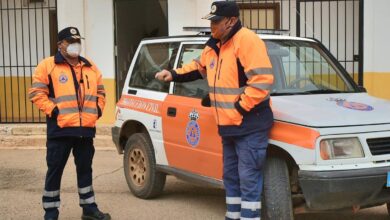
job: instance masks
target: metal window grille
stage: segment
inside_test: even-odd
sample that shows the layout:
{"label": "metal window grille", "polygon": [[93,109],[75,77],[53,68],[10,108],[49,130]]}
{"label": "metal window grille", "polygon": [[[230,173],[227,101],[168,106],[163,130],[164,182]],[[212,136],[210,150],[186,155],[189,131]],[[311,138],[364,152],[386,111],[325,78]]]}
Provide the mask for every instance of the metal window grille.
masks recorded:
{"label": "metal window grille", "polygon": [[25,123],[44,122],[45,118],[36,107],[32,105],[28,98],[28,90],[31,86],[32,80],[32,75],[38,63],[44,58],[52,54],[55,50],[57,29],[56,6],[56,0],[31,1],[21,0],[0,0],[0,123]]}
{"label": "metal window grille", "polygon": [[240,17],[244,26],[253,29],[276,29],[289,30],[289,34],[293,36],[315,38],[324,44],[359,85],[363,85],[363,0],[236,0],[240,8]]}

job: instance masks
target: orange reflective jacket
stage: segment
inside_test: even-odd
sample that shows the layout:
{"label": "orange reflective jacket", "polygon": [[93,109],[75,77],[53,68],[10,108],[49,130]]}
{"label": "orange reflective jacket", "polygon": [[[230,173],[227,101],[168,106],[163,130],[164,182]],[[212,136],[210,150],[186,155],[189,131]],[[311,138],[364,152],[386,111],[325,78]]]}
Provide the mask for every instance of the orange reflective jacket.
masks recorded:
{"label": "orange reflective jacket", "polygon": [[[105,92],[102,80],[102,75],[95,65],[83,57],[80,57],[80,63],[76,66],[70,66],[58,51],[57,56],[44,59],[37,67],[33,76],[33,84],[29,91],[29,99],[52,120],[56,116],[56,121],[59,128],[83,127],[88,128],[94,128],[98,117],[100,117],[105,105]],[[58,107],[58,115],[52,115],[54,107]],[[82,136],[80,133],[76,136]]]}
{"label": "orange reflective jacket", "polygon": [[[227,41],[223,44],[212,38],[207,43],[198,61],[190,63],[178,69],[171,71],[173,74],[174,81],[190,81],[183,78],[194,79],[188,75],[200,74],[195,72],[200,68],[206,68],[208,84],[210,88],[209,92],[211,101],[211,105],[215,106],[215,114],[219,127],[232,125],[236,126],[241,125],[244,116],[263,103],[269,107],[270,90],[273,84],[272,66],[268,56],[265,44],[256,34],[247,28],[243,28],[238,24],[235,32],[233,31]],[[272,114],[268,117],[272,118]]]}

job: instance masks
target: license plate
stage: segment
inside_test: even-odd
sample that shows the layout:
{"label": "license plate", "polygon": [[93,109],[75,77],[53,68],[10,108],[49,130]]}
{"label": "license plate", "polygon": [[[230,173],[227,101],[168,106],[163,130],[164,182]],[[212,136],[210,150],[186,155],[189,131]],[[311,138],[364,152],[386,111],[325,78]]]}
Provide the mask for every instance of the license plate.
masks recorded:
{"label": "license plate", "polygon": [[388,171],[387,174],[387,187],[390,187],[390,171]]}

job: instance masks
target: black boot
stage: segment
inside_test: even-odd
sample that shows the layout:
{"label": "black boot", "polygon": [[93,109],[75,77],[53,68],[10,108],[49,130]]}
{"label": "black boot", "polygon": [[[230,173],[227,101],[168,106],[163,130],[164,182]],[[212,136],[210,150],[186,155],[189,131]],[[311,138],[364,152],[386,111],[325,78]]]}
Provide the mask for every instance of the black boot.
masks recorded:
{"label": "black boot", "polygon": [[95,211],[97,212],[89,213],[83,213],[82,217],[80,218],[83,220],[110,220],[111,218],[111,217],[108,213],[104,213],[100,211]]}

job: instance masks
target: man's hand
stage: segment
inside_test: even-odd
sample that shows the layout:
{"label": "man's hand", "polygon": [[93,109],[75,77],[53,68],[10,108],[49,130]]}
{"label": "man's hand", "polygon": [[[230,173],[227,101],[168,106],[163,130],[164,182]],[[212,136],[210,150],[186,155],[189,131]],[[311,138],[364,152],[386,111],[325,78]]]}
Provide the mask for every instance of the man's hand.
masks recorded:
{"label": "man's hand", "polygon": [[168,82],[172,81],[173,79],[172,75],[169,71],[165,70],[161,70],[163,71],[158,72],[155,74],[155,78],[161,81]]}

